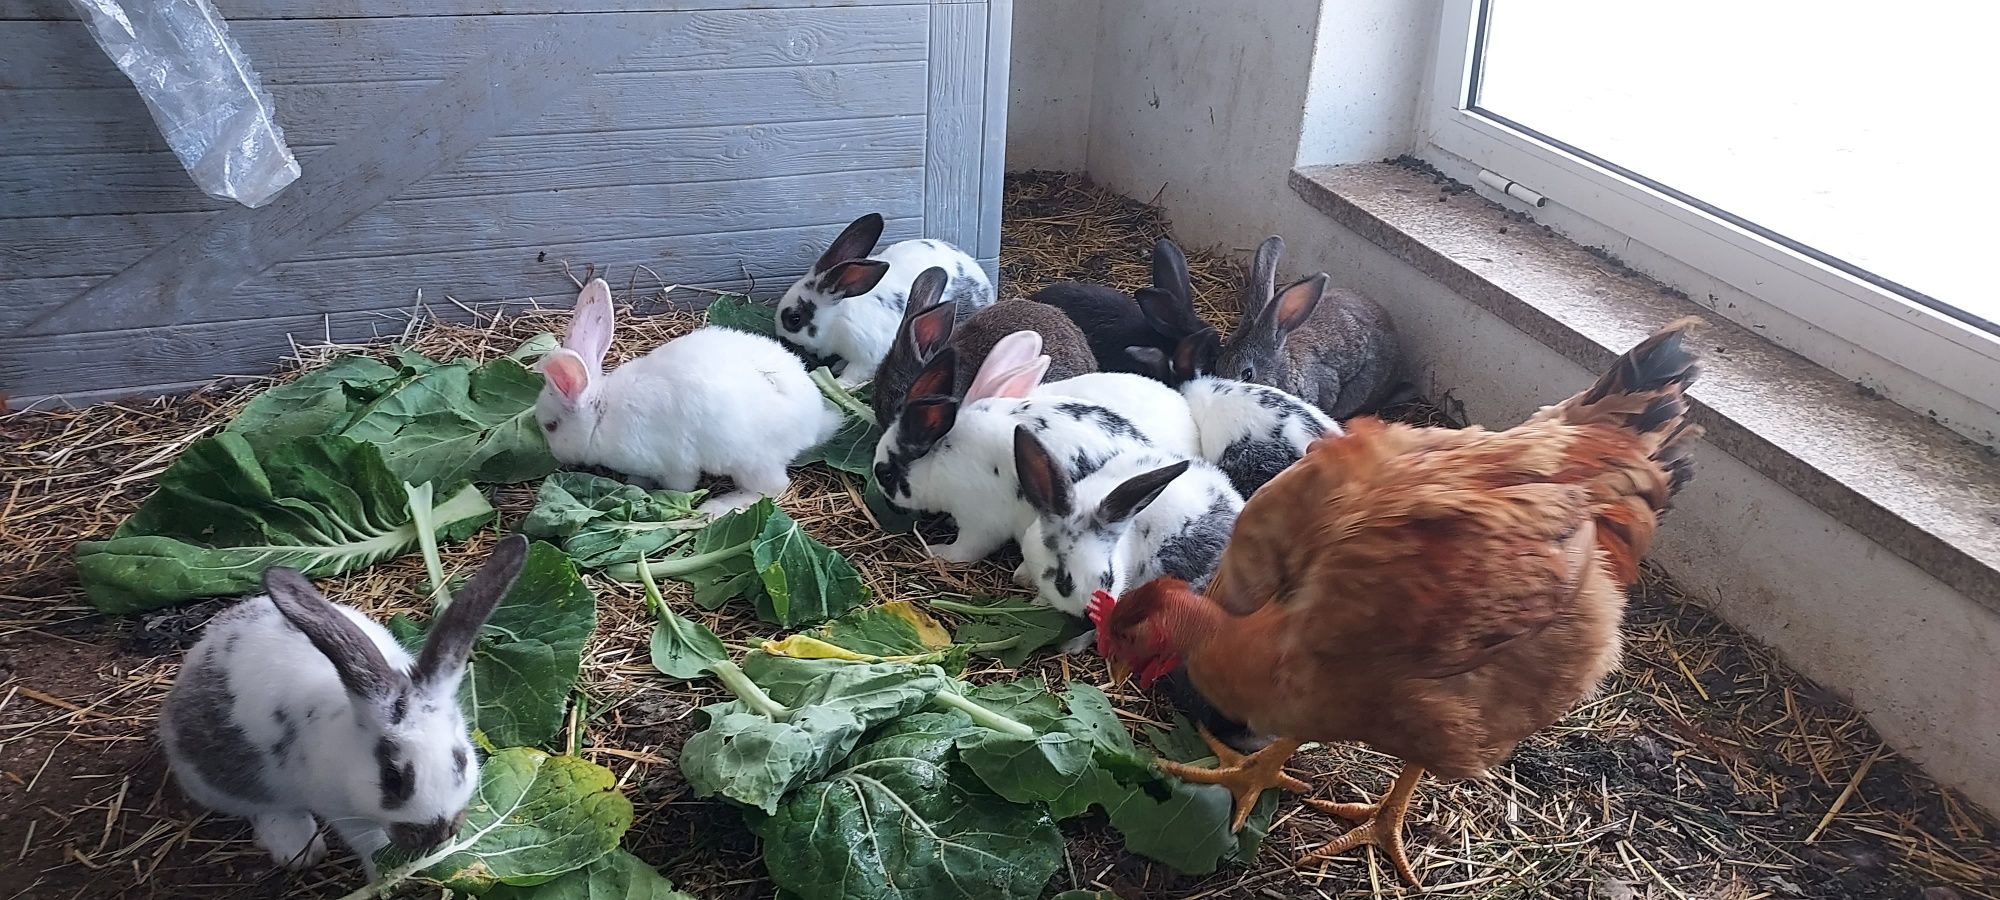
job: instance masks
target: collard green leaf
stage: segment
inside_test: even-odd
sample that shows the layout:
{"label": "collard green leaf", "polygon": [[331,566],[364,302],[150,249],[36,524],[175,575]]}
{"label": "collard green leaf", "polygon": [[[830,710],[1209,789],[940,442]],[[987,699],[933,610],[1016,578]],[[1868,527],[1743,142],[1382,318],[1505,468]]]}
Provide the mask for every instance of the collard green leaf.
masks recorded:
{"label": "collard green leaf", "polygon": [[361,410],[416,373],[362,355],[342,356],[283,385],[269,389],[246,405],[225,428],[259,445],[277,444],[301,438],[341,433]]}
{"label": "collard green leaf", "polygon": [[650,568],[642,561],[639,566],[649,605],[657,620],[650,644],[650,658],[656,669],[667,676],[678,679],[690,679],[701,677],[728,660],[728,652],[719,637],[704,625],[678,615],[666,606],[650,573]]}
{"label": "collard green leaf", "polygon": [[770,817],[752,822],[764,844],[766,866],[782,889],[805,900],[956,900],[1002,900],[1039,897],[1062,858],[1062,837],[1041,807],[1011,803],[991,792],[954,760],[954,742],[969,725],[961,713],[917,713],[889,724],[842,762],[840,770],[795,792]]}
{"label": "collard green leaf", "polygon": [[469,359],[438,365],[399,385],[372,403],[341,433],[379,446],[390,469],[406,482],[447,484],[462,481],[510,483],[541,477],[557,468],[533,413],[544,379],[511,359],[500,358],[475,366]]}
{"label": "collard green leaf", "polygon": [[1039,649],[1074,638],[1085,630],[1082,621],[1058,610],[1017,597],[975,598],[962,601],[941,599],[930,601],[933,607],[962,617],[963,621],[955,631],[958,642],[977,648],[972,652],[994,658],[1011,667],[1020,665]]}
{"label": "collard green leaf", "polygon": [[692,532],[701,528],[706,518],[693,508],[701,494],[646,490],[617,480],[579,472],[557,472],[542,482],[535,505],[521,525],[523,533],[558,543],[582,568],[599,568],[618,563],[628,563],[641,555],[653,557],[669,547],[691,539]]}
{"label": "collard green leaf", "polygon": [[529,748],[509,748],[492,755],[482,765],[480,782],[458,835],[444,845],[417,858],[391,850],[382,851],[377,860],[391,873],[386,880],[414,871],[457,890],[481,895],[501,885],[528,886],[543,884],[585,867],[612,852],[632,822],[632,804],[616,790],[616,777],[607,769],[577,757],[552,755]]}
{"label": "collard green leaf", "polygon": [[766,498],[757,505],[769,507],[764,527],[753,545],[753,562],[764,592],[752,599],[761,618],[788,628],[821,622],[861,605],[870,596],[858,573],[843,556],[805,533],[804,529]]}
{"label": "collard green leaf", "polygon": [[752,302],[744,295],[720,294],[707,306],[707,324],[776,338],[775,308]]}
{"label": "collard green leaf", "polygon": [[945,674],[935,666],[788,659],[752,653],[743,666],[750,679],[790,711],[780,719],[762,713],[740,700],[703,707],[699,713],[706,727],[685,742],[680,758],[683,773],[698,796],[724,796],[769,813],[793,788],[822,776],[854,748],[869,728],[917,711],[948,683]]}
{"label": "collard green leaf", "polygon": [[[521,573],[476,638],[470,665],[461,683],[460,700],[475,731],[488,746],[541,746],[559,733],[569,696],[580,673],[582,647],[596,625],[595,598],[568,558],[553,546],[539,541],[532,543]],[[414,628],[405,617],[402,630]]]}
{"label": "collard green leaf", "polygon": [[[240,594],[257,590],[266,567],[291,566],[314,576],[344,573],[409,552],[418,542],[407,495],[374,446],[340,437],[308,437],[255,447],[239,433],[225,432],[192,444],[160,477],[158,490],[106,540],[78,544],[78,575],[94,606],[107,613],[131,613],[198,597]],[[440,540],[460,541],[492,517],[491,504],[470,484],[442,488],[432,514]]]}
{"label": "collard green leaf", "polygon": [[614,850],[587,865],[544,883],[530,886],[499,885],[482,896],[488,900],[696,900],[691,895],[674,889],[672,883],[651,866],[624,850]]}
{"label": "collard green leaf", "polygon": [[854,474],[867,475],[872,473],[876,448],[882,433],[871,421],[850,416],[829,440],[805,452],[794,463],[795,467],[819,462],[838,470]]}
{"label": "collard green leaf", "polygon": [[889,503],[871,469],[867,476],[863,494],[864,503],[870,515],[883,530],[890,533],[908,533],[914,530],[917,517],[913,513],[894,507]]}
{"label": "collard green leaf", "polygon": [[950,635],[937,621],[906,601],[894,601],[853,611],[809,631],[790,635],[782,640],[766,641],[761,648],[766,654],[799,658],[839,659],[863,662],[883,661],[940,665],[951,674],[964,670],[964,651],[953,644]]}
{"label": "collard green leaf", "polygon": [[986,708],[1029,726],[1036,734],[1026,737],[984,728],[970,731],[957,740],[962,760],[991,790],[1016,803],[1054,803],[1072,794],[1084,779],[1104,765],[1129,774],[1146,775],[1145,765],[1128,762],[1134,752],[1128,735],[1116,720],[1104,695],[1094,687],[1075,683],[1067,694],[1071,713],[1063,715],[1053,696],[1026,680],[1001,688],[997,685],[974,693],[972,698]]}

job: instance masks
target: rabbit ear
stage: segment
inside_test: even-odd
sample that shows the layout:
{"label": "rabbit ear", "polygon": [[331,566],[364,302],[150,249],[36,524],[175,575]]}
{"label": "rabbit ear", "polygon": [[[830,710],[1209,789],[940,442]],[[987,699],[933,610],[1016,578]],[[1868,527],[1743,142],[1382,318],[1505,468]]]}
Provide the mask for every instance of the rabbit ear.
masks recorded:
{"label": "rabbit ear", "polygon": [[906,403],[927,398],[938,397],[952,398],[956,384],[957,354],[956,348],[946,347],[930,359],[912,382],[905,396]]}
{"label": "rabbit ear", "polygon": [[1154,245],[1152,260],[1152,281],[1153,287],[1192,302],[1191,283],[1185,257],[1179,247],[1169,239],[1163,238]]}
{"label": "rabbit ear", "polygon": [[997,395],[995,388],[1008,374],[1016,372],[1035,359],[1042,352],[1042,335],[1033,331],[1023,330],[1008,334],[995,343],[980,366],[967,393],[967,401]]}
{"label": "rabbit ear", "polygon": [[283,616],[299,629],[333,666],[345,690],[354,698],[378,705],[385,704],[402,691],[406,677],[391,669],[381,650],[355,622],[329,601],[297,570],[285,567],[271,567],[264,572],[263,581],[266,592]]}
{"label": "rabbit ear", "polygon": [[451,603],[436,619],[417,659],[411,678],[420,687],[433,690],[444,688],[446,693],[455,692],[458,680],[468,660],[476,637],[503,597],[517,581],[527,554],[528,542],[525,536],[516,533],[502,540],[484,565],[458,592]]}
{"label": "rabbit ear", "polygon": [[843,299],[866,294],[874,289],[890,269],[889,263],[878,260],[853,260],[838,264],[826,273],[821,282],[822,289]]}
{"label": "rabbit ear", "polygon": [[941,301],[949,276],[942,267],[932,266],[922,271],[911,284],[906,302],[905,308],[927,308]]}
{"label": "rabbit ear", "polygon": [[541,369],[549,385],[570,405],[574,406],[593,379],[591,368],[577,352],[566,347],[552,352],[541,361]]}
{"label": "rabbit ear", "polygon": [[825,272],[844,261],[861,259],[870,255],[879,241],[885,226],[884,218],[879,213],[870,213],[856,219],[838,235],[814,265],[812,272]]}
{"label": "rabbit ear", "polygon": [[1273,321],[1280,337],[1288,334],[1308,321],[1325,293],[1329,279],[1327,273],[1319,273],[1292,284],[1279,294],[1274,302]]}
{"label": "rabbit ear", "polygon": [[1030,503],[1036,510],[1049,517],[1060,519],[1068,517],[1074,509],[1074,493],[1067,475],[1059,467],[1047,450],[1024,425],[1017,425],[1014,434],[1014,453],[1017,476],[1022,489]]}
{"label": "rabbit ear", "polygon": [[1100,504],[1094,515],[1100,524],[1113,524],[1125,521],[1137,515],[1154,502],[1164,489],[1189,468],[1190,460],[1181,461],[1132,477],[1112,490]]}
{"label": "rabbit ear", "polygon": [[1273,235],[1264,240],[1255,251],[1250,269],[1246,276],[1241,307],[1244,322],[1250,321],[1267,306],[1273,295],[1278,263],[1283,251],[1283,242],[1281,237]]}
{"label": "rabbit ear", "polygon": [[992,373],[984,366],[979,378],[987,379],[983,383],[977,379],[967,393],[967,401],[989,397],[1017,399],[1026,397],[1039,386],[1051,363],[1051,358],[1044,355],[1003,372]]}
{"label": "rabbit ear", "polygon": [[1149,376],[1163,381],[1174,374],[1172,364],[1165,353],[1157,348],[1148,346],[1127,346],[1125,351],[1133,360],[1147,369]]}
{"label": "rabbit ear", "polygon": [[1192,379],[1213,369],[1220,352],[1220,337],[1213,329],[1204,329],[1182,339],[1176,346],[1172,362],[1172,373],[1183,379]]}
{"label": "rabbit ear", "polygon": [[955,398],[933,396],[911,401],[904,407],[899,420],[899,443],[919,454],[926,452],[952,430],[960,404]]}
{"label": "rabbit ear", "polygon": [[946,346],[955,330],[956,301],[944,301],[920,310],[910,318],[905,330],[911,347],[917,359],[923,360],[931,359]]}
{"label": "rabbit ear", "polygon": [[607,283],[600,277],[587,283],[579,293],[572,318],[561,345],[574,351],[592,366],[600,368],[610,345],[614,321],[611,293]]}
{"label": "rabbit ear", "polygon": [[1193,312],[1190,305],[1173,292],[1152,287],[1138,289],[1133,293],[1143,317],[1156,331],[1169,336],[1188,332],[1203,327]]}

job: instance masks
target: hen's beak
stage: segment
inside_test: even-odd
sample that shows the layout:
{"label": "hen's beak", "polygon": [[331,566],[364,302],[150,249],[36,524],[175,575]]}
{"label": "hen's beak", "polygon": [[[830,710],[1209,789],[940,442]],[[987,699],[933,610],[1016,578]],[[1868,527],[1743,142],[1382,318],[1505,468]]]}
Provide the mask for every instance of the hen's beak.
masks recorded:
{"label": "hen's beak", "polygon": [[1130,679],[1132,672],[1130,665],[1123,660],[1115,659],[1109,662],[1112,687],[1117,687],[1121,686]]}

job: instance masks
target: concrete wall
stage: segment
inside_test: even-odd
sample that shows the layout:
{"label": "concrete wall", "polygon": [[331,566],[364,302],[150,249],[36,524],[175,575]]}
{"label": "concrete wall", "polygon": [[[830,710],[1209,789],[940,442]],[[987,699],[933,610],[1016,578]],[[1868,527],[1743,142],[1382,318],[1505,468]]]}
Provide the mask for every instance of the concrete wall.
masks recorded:
{"label": "concrete wall", "polygon": [[[1035,66],[1019,55],[1030,32],[1065,46],[1035,48],[1036,58],[1093,59],[1083,166],[1097,182],[1132,197],[1160,197],[1185,243],[1243,252],[1271,232],[1287,237],[1286,275],[1321,269],[1382,301],[1397,319],[1419,383],[1434,396],[1449,394],[1475,422],[1503,426],[1590,381],[1591,373],[1304,204],[1286,185],[1285,173],[1299,163],[1368,161],[1407,152],[1416,144],[1415,116],[1435,36],[1436,2],[1357,0],[1322,5],[1318,0],[1099,0],[1098,28],[1032,22],[1045,4],[1064,6],[1063,16],[1085,15],[1059,0],[1025,0],[1017,7],[1015,85],[1010,153],[1038,129],[1023,75]],[[1811,678],[1848,694],[1890,743],[1989,809],[2000,810],[2000,707],[1971,686],[2000,684],[2000,618],[1735,460],[1706,447],[1698,477],[1679,501],[1652,555],[1692,593]],[[1060,107],[1073,123],[1076,103],[1066,95]]]}
{"label": "concrete wall", "polygon": [[1080,171],[1086,168],[1097,39],[1101,10],[1100,0],[1015,0],[1006,148],[1009,171],[1037,169]]}

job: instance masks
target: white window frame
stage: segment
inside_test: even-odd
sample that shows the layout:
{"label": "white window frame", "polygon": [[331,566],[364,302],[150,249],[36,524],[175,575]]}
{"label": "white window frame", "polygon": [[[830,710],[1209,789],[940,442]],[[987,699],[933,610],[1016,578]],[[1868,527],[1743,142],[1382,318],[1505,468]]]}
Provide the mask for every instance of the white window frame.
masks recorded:
{"label": "white window frame", "polygon": [[[1435,60],[1420,115],[1420,155],[1455,177],[1487,170],[1547,197],[1547,206],[1529,212],[1582,243],[1606,245],[1635,267],[1688,292],[1692,299],[1847,377],[1859,380],[1922,414],[1926,412],[1969,435],[1990,442],[2000,431],[2000,337],[1940,312],[1520,130],[1467,106],[1484,0],[1443,0]],[[1482,194],[1520,209],[1527,206],[1480,185]]]}

